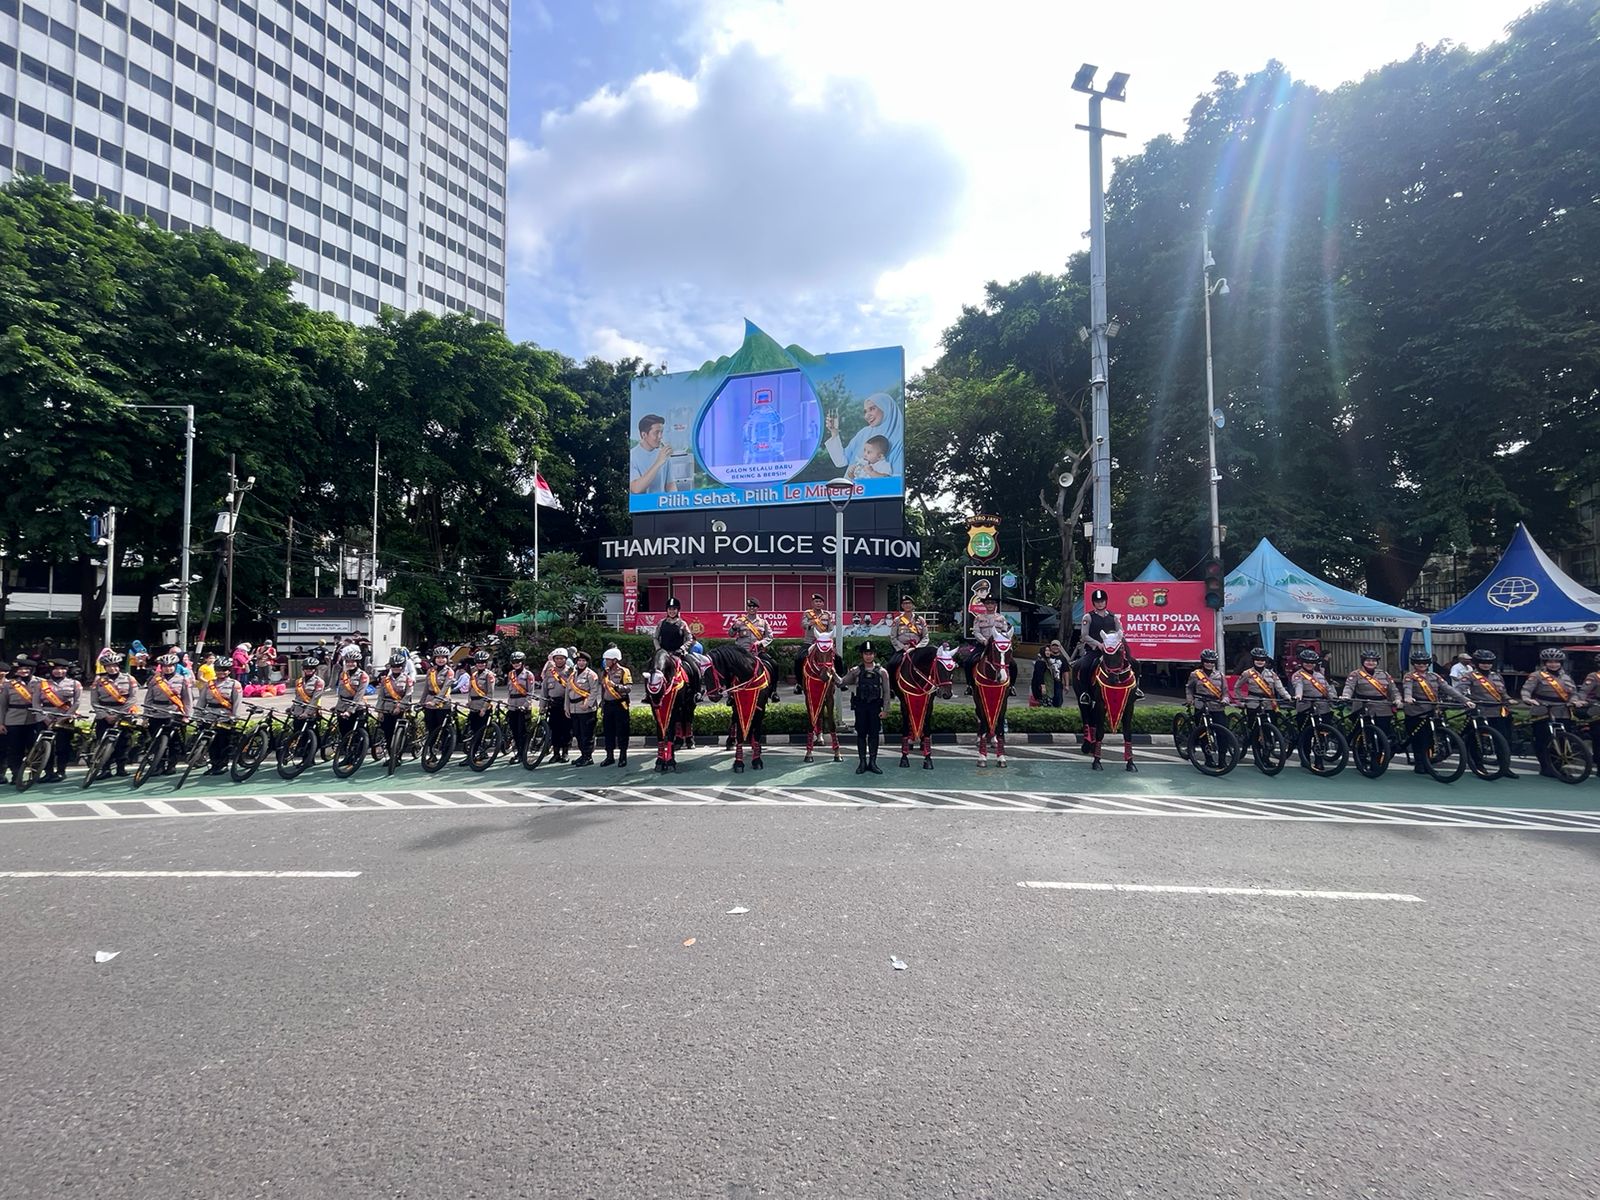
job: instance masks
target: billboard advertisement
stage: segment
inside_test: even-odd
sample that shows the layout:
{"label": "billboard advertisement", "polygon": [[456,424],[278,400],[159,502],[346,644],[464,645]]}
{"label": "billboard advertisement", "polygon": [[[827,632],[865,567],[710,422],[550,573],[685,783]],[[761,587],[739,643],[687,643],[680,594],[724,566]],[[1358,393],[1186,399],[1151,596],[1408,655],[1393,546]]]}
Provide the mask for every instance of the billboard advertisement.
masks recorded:
{"label": "billboard advertisement", "polygon": [[892,498],[904,496],[904,350],[894,347],[815,355],[795,346],[784,347],[748,321],[740,350],[692,371],[638,377],[632,380],[629,459],[629,510],[638,513],[827,502],[826,482],[842,476],[855,482],[855,498]]}
{"label": "billboard advertisement", "polygon": [[1089,607],[1089,593],[1096,587],[1106,589],[1109,610],[1117,616],[1134,655],[1142,661],[1198,662],[1201,650],[1214,647],[1214,612],[1205,605],[1204,583],[1197,581],[1091,583],[1085,587],[1084,604]]}
{"label": "billboard advertisement", "polygon": [[[845,637],[887,636],[896,612],[882,611],[850,610],[842,631]],[[729,636],[728,623],[735,618],[744,616],[742,612],[685,612],[680,613],[696,638],[725,638]],[[802,611],[765,610],[761,613],[776,639],[798,639],[805,635],[806,624],[805,615]],[[653,635],[664,614],[639,611],[636,615],[635,633]]]}

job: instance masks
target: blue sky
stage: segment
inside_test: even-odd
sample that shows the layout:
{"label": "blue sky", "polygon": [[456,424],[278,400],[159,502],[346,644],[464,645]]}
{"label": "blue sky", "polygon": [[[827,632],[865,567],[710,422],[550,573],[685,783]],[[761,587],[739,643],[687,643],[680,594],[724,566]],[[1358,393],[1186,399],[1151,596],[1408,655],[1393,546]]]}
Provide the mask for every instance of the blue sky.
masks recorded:
{"label": "blue sky", "polygon": [[819,352],[903,344],[911,371],[936,357],[940,333],[991,279],[1060,268],[1088,227],[1086,147],[1072,128],[1084,109],[1067,84],[1081,60],[1132,73],[1127,104],[1108,106],[1107,122],[1128,132],[1127,149],[1182,126],[1192,103],[1219,71],[1251,72],[1275,56],[1299,77],[1328,88],[1445,38],[1478,47],[1494,39],[1532,0],[1347,0],[1335,10],[1264,0],[1135,0],[1098,8],[1050,0],[512,0],[508,331],[575,357],[639,355],[677,370],[737,349],[747,316],[780,341]]}

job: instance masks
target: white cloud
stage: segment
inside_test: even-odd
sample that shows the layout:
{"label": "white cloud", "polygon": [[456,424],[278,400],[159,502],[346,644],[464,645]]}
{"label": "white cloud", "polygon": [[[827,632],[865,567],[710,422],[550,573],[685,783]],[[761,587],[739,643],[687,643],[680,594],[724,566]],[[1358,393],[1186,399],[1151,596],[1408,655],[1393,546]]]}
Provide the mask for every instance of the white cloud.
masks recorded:
{"label": "white cloud", "polygon": [[649,362],[659,362],[664,351],[623,335],[619,330],[611,327],[602,327],[592,330],[587,339],[592,346],[592,353],[606,359],[615,361],[627,358],[639,358]]}
{"label": "white cloud", "polygon": [[684,36],[703,56],[692,78],[656,72],[543,117],[538,148],[515,153],[512,212],[515,287],[566,307],[580,336],[608,328],[685,364],[733,349],[745,314],[779,338],[820,350],[904,342],[913,369],[936,355],[938,335],[990,280],[1057,268],[1082,245],[1089,207],[1082,99],[1067,86],[1080,60],[1132,73],[1128,103],[1106,105],[1106,123],[1129,132],[1107,152],[1132,153],[1157,133],[1180,132],[1194,101],[1223,69],[1247,74],[1276,56],[1298,77],[1328,88],[1442,38],[1484,45],[1525,7],[1526,0],[1346,0],[1337,15],[1267,0],[1197,7],[1188,0],[1143,0],[1099,11],[1055,0],[872,0],[702,0]]}

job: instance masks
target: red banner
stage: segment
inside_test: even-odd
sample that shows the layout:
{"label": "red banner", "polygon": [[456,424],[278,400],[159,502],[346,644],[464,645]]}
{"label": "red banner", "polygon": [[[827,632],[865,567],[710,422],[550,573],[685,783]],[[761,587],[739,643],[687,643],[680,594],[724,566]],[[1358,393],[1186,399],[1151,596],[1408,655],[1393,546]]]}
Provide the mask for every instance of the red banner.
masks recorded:
{"label": "red banner", "polygon": [[1089,608],[1089,595],[1095,587],[1106,589],[1110,611],[1116,614],[1135,657],[1144,662],[1159,661],[1197,662],[1202,649],[1214,648],[1214,612],[1205,605],[1204,583],[1197,581],[1137,583],[1113,582],[1088,584],[1085,590],[1084,603]]}
{"label": "red banner", "polygon": [[622,598],[623,602],[622,619],[622,629],[627,632],[635,632],[638,622],[638,570],[630,568],[622,572]]}

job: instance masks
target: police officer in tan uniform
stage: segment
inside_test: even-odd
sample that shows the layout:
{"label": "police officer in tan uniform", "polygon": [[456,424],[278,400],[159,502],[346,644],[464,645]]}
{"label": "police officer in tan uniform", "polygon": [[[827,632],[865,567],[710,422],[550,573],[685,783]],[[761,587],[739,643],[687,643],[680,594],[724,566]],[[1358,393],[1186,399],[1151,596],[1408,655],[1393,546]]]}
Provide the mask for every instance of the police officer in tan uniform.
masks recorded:
{"label": "police officer in tan uniform", "polygon": [[1414,772],[1421,774],[1428,773],[1424,764],[1429,747],[1426,730],[1428,717],[1448,699],[1471,709],[1476,706],[1445,678],[1432,670],[1432,656],[1428,651],[1420,648],[1410,654],[1411,669],[1402,680],[1402,703],[1407,720],[1406,737],[1411,747]]}
{"label": "police officer in tan uniform", "polygon": [[814,644],[823,634],[833,634],[836,628],[836,618],[834,613],[825,607],[825,599],[822,593],[815,592],[811,594],[811,606],[804,611],[802,623],[808,643]]}
{"label": "police officer in tan uniform", "polygon": [[199,682],[197,690],[196,716],[216,723],[209,753],[210,763],[206,775],[226,774],[231,764],[234,735],[231,725],[239,717],[242,703],[242,686],[233,676],[233,661],[226,656],[220,656],[215,664],[215,675],[212,680]]}
{"label": "police officer in tan uniform", "polygon": [[766,649],[774,638],[769,623],[760,613],[758,603],[753,597],[747,600],[745,614],[735,614],[729,617],[726,624],[728,634],[740,648],[755,656],[766,667],[772,682],[767,693],[769,703],[776,702],[776,677],[775,666]]}
{"label": "police officer in tan uniform", "polygon": [[551,741],[551,761],[567,761],[572,735],[572,724],[567,709],[567,679],[573,669],[568,665],[566,650],[560,646],[551,651],[540,677],[540,694],[545,706]]}
{"label": "police officer in tan uniform", "polygon": [[575,667],[566,680],[566,702],[580,756],[572,765],[581,767],[593,765],[593,756],[596,716],[601,700],[600,679],[591,668],[588,651],[580,649],[576,653]]}
{"label": "police officer in tan uniform", "polygon": [[[135,700],[135,680],[122,672],[123,656],[112,649],[103,650],[98,661],[101,669],[92,682],[90,690],[91,711],[95,720],[96,740],[138,710]],[[103,770],[102,777],[114,770],[117,776],[126,775],[125,762],[128,736],[126,730],[121,730],[110,761]]]}
{"label": "police officer in tan uniform", "polygon": [[892,679],[905,654],[914,649],[928,644],[930,635],[926,620],[916,614],[914,598],[910,595],[902,595],[900,603],[900,610],[890,624],[889,636],[892,649],[887,669]]}
{"label": "police officer in tan uniform", "polygon": [[1363,710],[1371,712],[1376,724],[1393,744],[1393,717],[1402,700],[1395,680],[1382,667],[1378,650],[1368,648],[1362,652],[1359,669],[1347,676],[1341,699],[1358,711]]}
{"label": "police officer in tan uniform", "polygon": [[1577,702],[1577,686],[1565,668],[1565,653],[1558,648],[1548,647],[1540,652],[1540,668],[1528,675],[1520,695],[1523,703],[1531,706],[1533,716],[1532,729],[1542,775],[1554,777],[1558,774],[1548,763],[1547,754],[1551,739],[1550,722],[1552,717],[1571,718]]}

